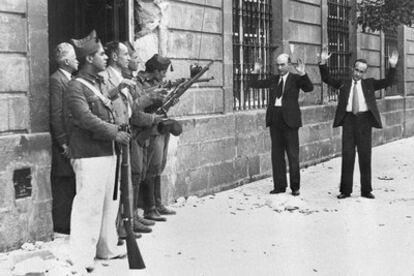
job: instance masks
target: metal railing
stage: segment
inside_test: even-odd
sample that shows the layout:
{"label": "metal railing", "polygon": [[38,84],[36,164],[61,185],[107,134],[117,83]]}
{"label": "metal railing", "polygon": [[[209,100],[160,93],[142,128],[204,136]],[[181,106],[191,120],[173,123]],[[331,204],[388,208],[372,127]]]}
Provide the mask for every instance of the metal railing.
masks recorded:
{"label": "metal railing", "polygon": [[252,89],[248,88],[248,83],[251,78],[250,72],[253,68],[254,62],[260,60],[263,65],[263,69],[260,78],[264,78],[270,75],[272,66],[271,61],[271,38],[272,16],[272,0],[233,0],[233,70],[234,110],[243,110],[263,108],[266,107],[268,100],[268,89]]}
{"label": "metal railing", "polygon": [[[329,60],[329,72],[334,78],[344,80],[349,78],[350,72],[350,45],[349,26],[350,10],[351,8],[349,0],[328,0],[328,42],[329,50],[332,54]],[[338,91],[330,87],[328,91],[328,101],[337,101]]]}

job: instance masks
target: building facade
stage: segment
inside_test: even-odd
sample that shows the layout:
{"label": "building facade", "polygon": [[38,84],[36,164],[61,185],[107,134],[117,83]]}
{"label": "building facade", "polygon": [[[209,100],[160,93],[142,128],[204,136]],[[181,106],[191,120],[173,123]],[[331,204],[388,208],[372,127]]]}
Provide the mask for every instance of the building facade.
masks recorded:
{"label": "building facade", "polygon": [[[314,92],[301,95],[300,100],[304,125],[300,130],[300,150],[301,166],[307,166],[337,156],[341,146],[341,129],[332,129],[332,122],[336,105],[336,93],[321,83],[318,69],[317,56],[323,45],[328,45],[333,54],[330,67],[338,77],[346,77],[355,58],[366,58],[370,64],[369,75],[379,78],[385,76],[388,52],[393,48],[399,49],[398,82],[390,89],[378,92],[377,97],[384,128],[373,132],[373,144],[378,145],[414,135],[414,28],[400,26],[396,32],[376,33],[362,33],[355,22],[355,0],[191,0],[155,1],[160,11],[152,16],[159,18],[158,27],[148,31],[153,37],[144,50],[158,52],[172,59],[175,71],[167,73],[169,79],[188,77],[190,64],[197,63],[202,65],[215,61],[206,75],[214,76],[214,80],[191,88],[169,114],[182,122],[184,130],[182,136],[171,138],[167,167],[162,178],[164,198],[168,203],[181,196],[204,195],[233,187],[271,175],[270,140],[264,117],[268,91],[255,91],[245,87],[254,61],[259,59],[266,65],[264,75],[273,72],[272,60],[282,52],[290,53],[294,62],[299,58],[304,59],[308,73],[315,87]],[[2,108],[0,126],[0,152],[1,156],[0,177],[0,251],[8,250],[30,240],[47,240],[52,238],[50,171],[51,151],[48,116],[49,105],[48,77],[53,68],[49,59],[52,47],[63,41],[84,36],[92,29],[96,29],[104,42],[114,39],[135,41],[138,45],[143,36],[136,36],[138,29],[136,3],[132,0],[75,0],[50,1],[5,0],[0,2],[0,32],[6,36],[0,42],[0,104]],[[150,1],[137,1],[144,5],[155,4]]]}

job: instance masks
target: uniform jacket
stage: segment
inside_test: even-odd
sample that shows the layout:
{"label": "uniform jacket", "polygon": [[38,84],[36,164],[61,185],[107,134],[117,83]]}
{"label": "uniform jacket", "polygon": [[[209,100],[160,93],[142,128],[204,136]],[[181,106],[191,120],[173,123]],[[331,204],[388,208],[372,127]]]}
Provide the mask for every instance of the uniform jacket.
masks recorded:
{"label": "uniform jacket", "polygon": [[63,96],[70,80],[67,78],[61,70],[58,70],[51,75],[49,80],[50,104],[50,128],[52,139],[52,174],[58,176],[73,176],[73,170],[70,164],[70,160],[62,155],[61,152],[63,151],[62,146],[64,144],[68,144],[68,139],[67,130],[64,117],[63,104]]}
{"label": "uniform jacket", "polygon": [[[385,79],[378,80],[373,78],[363,79],[361,81],[361,85],[362,89],[368,109],[372,116],[371,122],[371,126],[377,128],[382,128],[382,124],[380,116],[376,102],[375,93],[376,90],[383,89],[391,85],[394,79],[395,73],[396,72],[395,68],[390,68],[387,74]],[[319,65],[322,81],[326,83],[334,88],[339,89],[338,102],[334,120],[333,127],[343,126],[343,120],[346,113],[346,108],[348,101],[352,84],[352,79],[345,81],[337,80],[331,77],[328,71],[328,67],[325,65]]]}
{"label": "uniform jacket", "polygon": [[[122,77],[120,78],[115,74],[113,69],[108,66],[106,70],[100,73],[103,78],[103,83],[102,88],[106,96],[112,99],[114,109],[115,119],[116,124],[125,124],[129,122],[133,125],[139,127],[147,127],[151,126],[154,122],[154,115],[145,113],[139,103],[139,97],[138,92],[134,89],[129,89],[125,88],[122,92],[118,91],[118,87],[122,80]],[[131,117],[129,117],[128,110],[128,104],[130,107],[132,112]]]}
{"label": "uniform jacket", "polygon": [[[71,158],[85,158],[92,157],[109,156],[114,154],[114,141],[119,128],[116,126],[112,109],[104,104],[99,97],[97,97],[91,89],[75,79],[70,82],[65,94],[64,103],[68,107],[67,120],[72,124],[69,140],[69,144],[71,152]],[[97,88],[102,91],[100,87],[102,81],[98,76],[87,74],[81,71],[77,76],[84,79]]]}
{"label": "uniform jacket", "polygon": [[[287,125],[292,128],[297,128],[302,126],[301,113],[298,101],[299,93],[301,89],[305,92],[311,92],[313,89],[313,85],[307,74],[301,76],[290,72],[287,77],[282,98],[282,110],[283,118]],[[266,113],[266,126],[269,127],[272,123],[274,114],[274,106],[276,98],[276,91],[279,81],[280,75],[271,75],[268,79],[258,80],[258,75],[255,75],[250,83],[250,87],[255,88],[270,88],[268,107]]]}

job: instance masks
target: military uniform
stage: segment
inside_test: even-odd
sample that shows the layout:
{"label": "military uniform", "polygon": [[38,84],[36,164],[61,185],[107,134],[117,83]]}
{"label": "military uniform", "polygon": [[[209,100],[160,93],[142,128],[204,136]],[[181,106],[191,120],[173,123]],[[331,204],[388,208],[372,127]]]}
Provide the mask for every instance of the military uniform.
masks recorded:
{"label": "military uniform", "polygon": [[[151,129],[151,134],[148,140],[139,145],[144,152],[146,157],[143,163],[143,167],[141,170],[144,176],[143,180],[142,192],[144,207],[144,217],[149,219],[158,220],[165,220],[165,218],[161,217],[157,209],[159,208],[163,208],[168,211],[162,204],[161,195],[161,174],[165,168],[167,159],[169,137],[170,133],[163,134],[159,133],[158,126],[153,126]],[[139,72],[137,76],[137,83],[139,84],[141,91],[149,91],[151,88],[156,87],[160,84],[158,79],[148,78],[147,72],[150,72],[154,70],[166,70],[170,64],[170,60],[156,55],[154,55],[151,59],[146,62],[146,72]],[[148,112],[153,112],[162,103],[156,103],[156,104],[145,109]],[[173,210],[169,214],[175,213]]]}
{"label": "military uniform", "polygon": [[97,35],[93,33],[83,40],[72,40],[79,58],[94,54],[94,63],[84,63],[76,79],[70,82],[63,102],[67,107],[71,129],[69,139],[69,144],[71,155],[71,161],[76,177],[76,195],[73,202],[71,218],[70,251],[70,258],[76,266],[93,269],[95,257],[106,259],[113,258],[122,254],[117,247],[117,234],[115,224],[119,203],[119,197],[113,199],[115,185],[116,159],[117,147],[115,141],[119,137],[126,137],[125,133],[120,133],[115,121],[111,101],[102,94],[102,78],[93,72],[100,70],[106,57],[95,53],[103,50],[101,43],[95,39]]}

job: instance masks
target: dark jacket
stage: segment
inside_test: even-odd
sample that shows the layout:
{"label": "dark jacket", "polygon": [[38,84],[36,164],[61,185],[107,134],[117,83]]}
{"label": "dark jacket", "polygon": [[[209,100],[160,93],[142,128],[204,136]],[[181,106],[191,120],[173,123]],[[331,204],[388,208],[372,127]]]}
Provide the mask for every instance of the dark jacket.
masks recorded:
{"label": "dark jacket", "polygon": [[[106,106],[89,88],[75,79],[70,82],[65,95],[64,102],[67,106],[68,110],[68,119],[71,124],[71,132],[69,138],[69,144],[71,152],[71,158],[85,158],[92,157],[109,156],[114,154],[114,141],[119,128],[115,125],[114,116],[111,108]],[[87,75],[81,71],[78,76],[84,79],[99,89],[101,80],[98,76]]]}
{"label": "dark jacket", "polygon": [[[287,77],[282,98],[282,110],[283,118],[287,125],[292,128],[297,128],[302,126],[301,113],[298,101],[299,93],[301,89],[305,92],[311,92],[313,89],[313,85],[307,74],[301,76],[290,72]],[[274,106],[276,98],[276,91],[278,84],[280,75],[271,75],[269,79],[257,80],[258,75],[254,75],[253,79],[250,83],[250,87],[255,88],[270,88],[268,107],[266,113],[266,127],[268,127],[272,124],[274,111]]]}
{"label": "dark jacket", "polygon": [[[370,78],[361,80],[361,85],[367,106],[368,110],[372,114],[371,126],[377,128],[382,128],[382,124],[380,116],[376,102],[375,93],[376,90],[383,89],[391,85],[394,79],[395,73],[396,72],[395,68],[390,68],[387,74],[385,79],[378,80],[373,78]],[[333,127],[343,126],[343,120],[346,113],[346,108],[348,101],[352,84],[352,79],[344,81],[333,79],[329,73],[327,65],[320,65],[319,67],[322,81],[334,88],[339,89],[338,103],[334,120]]]}
{"label": "dark jacket", "polygon": [[70,80],[67,78],[61,70],[58,70],[51,75],[49,80],[50,106],[50,129],[52,140],[52,174],[56,176],[73,176],[74,174],[70,162],[70,160],[62,155],[63,148],[62,147],[63,143],[68,145],[68,139],[67,130],[64,117],[63,104],[63,96]]}

